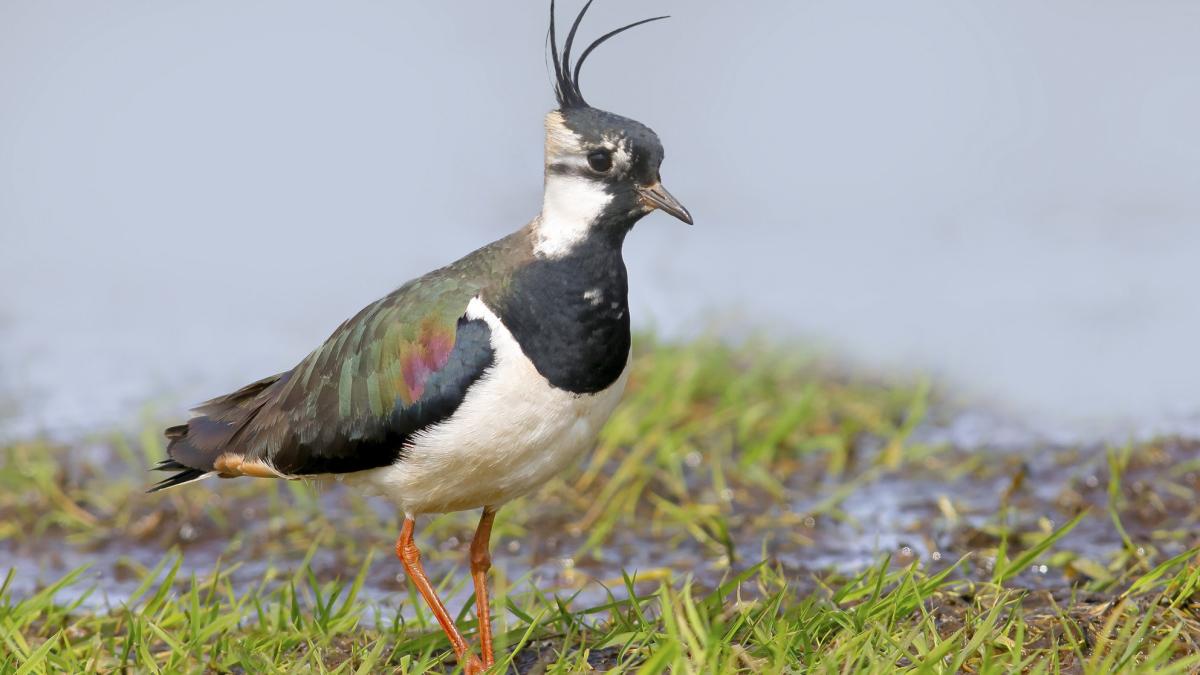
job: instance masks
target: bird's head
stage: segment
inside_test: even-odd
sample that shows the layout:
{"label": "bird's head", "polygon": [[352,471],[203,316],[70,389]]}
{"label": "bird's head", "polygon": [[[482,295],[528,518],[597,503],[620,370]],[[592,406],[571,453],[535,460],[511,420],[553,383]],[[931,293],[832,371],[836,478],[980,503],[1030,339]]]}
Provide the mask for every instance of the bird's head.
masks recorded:
{"label": "bird's head", "polygon": [[572,65],[571,53],[577,30],[591,3],[586,3],[573,23],[560,55],[555,31],[554,4],[551,0],[550,45],[556,82],[555,91],[559,107],[546,115],[545,170],[545,190],[540,226],[540,252],[552,255],[568,251],[576,241],[592,236],[614,236],[621,240],[637,220],[655,210],[661,210],[689,224],[693,223],[691,213],[662,186],[659,170],[665,153],[657,134],[642,123],[589,106],[578,89],[581,65],[597,46],[625,30],[666,17],[656,17],[636,22],[603,35],[582,51],[577,61]]}

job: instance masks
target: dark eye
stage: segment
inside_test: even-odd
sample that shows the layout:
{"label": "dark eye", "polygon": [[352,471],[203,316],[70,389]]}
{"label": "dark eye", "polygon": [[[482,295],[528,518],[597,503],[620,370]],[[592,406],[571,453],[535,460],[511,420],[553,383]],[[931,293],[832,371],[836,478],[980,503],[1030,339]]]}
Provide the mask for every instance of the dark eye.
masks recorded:
{"label": "dark eye", "polygon": [[612,157],[611,152],[605,149],[592,151],[587,157],[588,163],[592,169],[600,173],[607,173],[612,167]]}

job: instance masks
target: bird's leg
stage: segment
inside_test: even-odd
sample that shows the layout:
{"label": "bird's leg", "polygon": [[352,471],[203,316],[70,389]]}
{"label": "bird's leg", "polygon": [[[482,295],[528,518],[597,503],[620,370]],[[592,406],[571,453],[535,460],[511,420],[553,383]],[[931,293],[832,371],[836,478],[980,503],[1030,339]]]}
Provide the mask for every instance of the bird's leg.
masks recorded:
{"label": "bird's leg", "polygon": [[396,543],[396,554],[404,566],[409,577],[433,612],[435,617],[450,641],[454,652],[467,673],[477,673],[482,671],[482,666],[476,656],[468,651],[467,644],[431,584],[421,564],[420,553],[413,539],[415,520],[410,516],[406,516],[400,535]]}
{"label": "bird's leg", "polygon": [[470,554],[471,573],[474,584],[477,609],[477,621],[480,635],[483,664],[487,669],[494,665],[494,657],[489,602],[487,584],[487,574],[491,567],[490,546],[490,535],[496,509],[492,507],[485,507],[477,528],[471,545]]}

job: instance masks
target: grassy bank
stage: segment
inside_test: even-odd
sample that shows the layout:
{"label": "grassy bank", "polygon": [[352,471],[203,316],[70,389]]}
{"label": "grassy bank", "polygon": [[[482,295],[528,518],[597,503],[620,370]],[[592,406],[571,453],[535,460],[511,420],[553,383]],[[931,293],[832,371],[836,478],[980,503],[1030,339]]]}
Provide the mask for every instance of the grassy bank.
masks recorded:
{"label": "grassy bank", "polygon": [[[636,672],[1012,672],[1186,672],[1200,668],[1197,512],[1200,466],[1196,444],[1178,439],[1112,448],[1033,446],[1015,451],[959,447],[933,431],[953,414],[924,384],[850,375],[815,356],[760,344],[731,348],[713,343],[656,346],[642,340],[629,392],[589,464],[502,510],[495,531],[495,611],[499,643],[518,672],[577,672],[591,668]],[[67,445],[32,441],[0,448],[0,576],[13,562],[0,591],[0,672],[380,672],[454,671],[445,639],[406,585],[389,550],[399,521],[377,502],[330,486],[254,481],[214,481],[156,496],[141,493],[152,477],[143,470],[163,453],[156,423],[139,437],[102,436]],[[417,532],[431,570],[472,634],[463,550],[475,516],[464,514],[422,520]]]}

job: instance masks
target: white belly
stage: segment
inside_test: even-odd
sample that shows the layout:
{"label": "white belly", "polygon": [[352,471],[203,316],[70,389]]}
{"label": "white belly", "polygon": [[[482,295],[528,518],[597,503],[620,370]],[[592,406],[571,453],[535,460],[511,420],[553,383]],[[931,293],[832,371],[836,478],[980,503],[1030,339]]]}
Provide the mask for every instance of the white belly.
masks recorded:
{"label": "white belly", "polygon": [[529,492],[580,459],[594,444],[597,434],[618,403],[628,378],[629,365],[609,388],[597,393],[580,395],[553,388],[521,350],[514,338],[479,298],[471,300],[466,316],[484,319],[490,327],[495,360],[491,368],[468,391],[463,402],[450,418],[417,434],[402,457],[394,465],[347,475],[345,480],[359,483],[394,502],[407,514],[446,512],[498,505]]}

